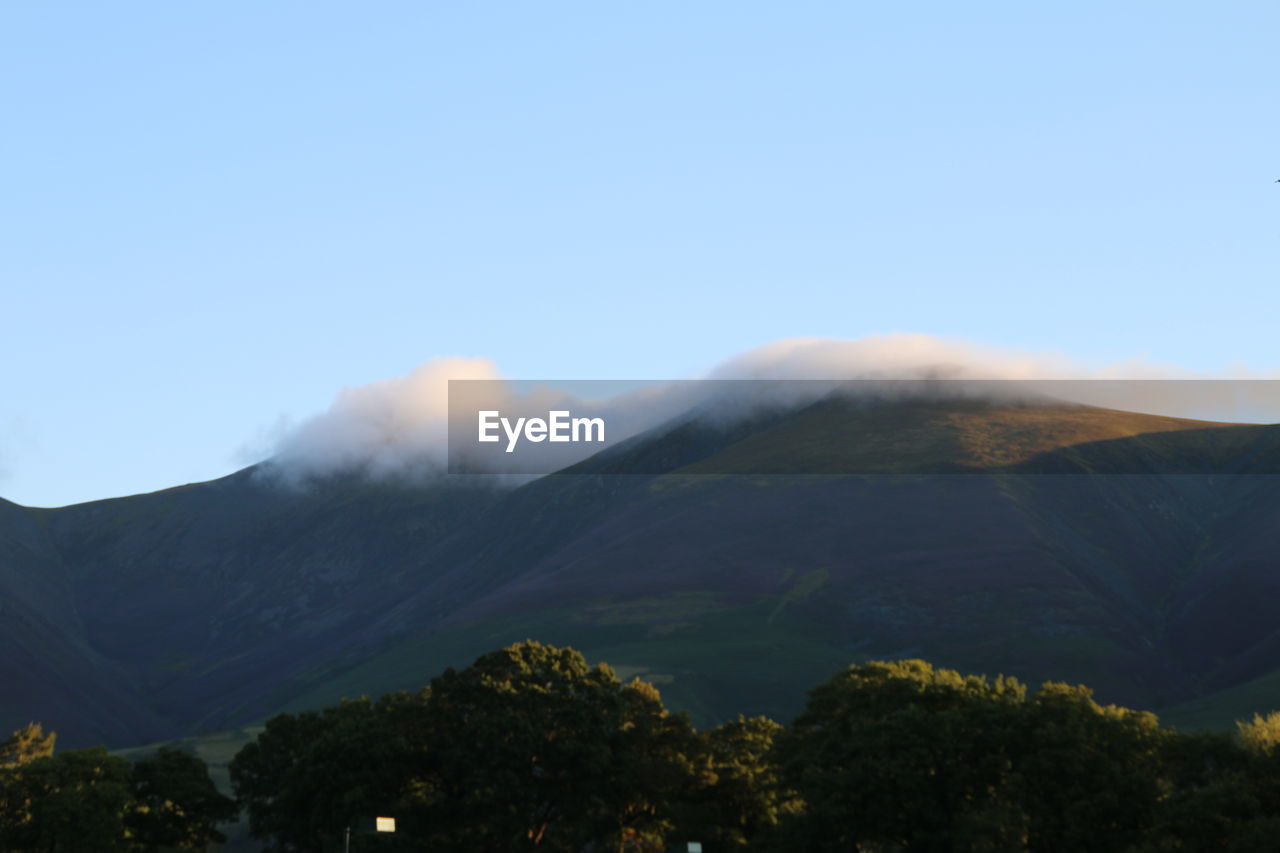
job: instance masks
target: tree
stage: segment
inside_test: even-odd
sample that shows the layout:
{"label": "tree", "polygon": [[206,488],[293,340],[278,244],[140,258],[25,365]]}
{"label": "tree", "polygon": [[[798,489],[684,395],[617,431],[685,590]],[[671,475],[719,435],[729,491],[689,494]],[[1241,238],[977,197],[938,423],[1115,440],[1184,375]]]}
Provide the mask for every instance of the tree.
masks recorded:
{"label": "tree", "polygon": [[28,725],[16,731],[7,739],[0,742],[0,768],[22,765],[38,758],[48,757],[53,754],[56,737],[54,733],[44,733],[41,725],[37,723],[29,723]]}
{"label": "tree", "polygon": [[130,765],[127,760],[109,755],[99,748],[67,751],[26,762],[18,771],[10,771],[5,781],[4,825],[0,832],[0,848],[9,851],[39,851],[50,853],[94,853],[126,849],[128,843],[123,818],[130,799]]}
{"label": "tree", "polygon": [[1251,751],[1258,753],[1270,753],[1280,742],[1280,711],[1275,711],[1264,716],[1256,713],[1250,722],[1240,721],[1236,722],[1237,730],[1237,735],[1244,746]]}
{"label": "tree", "polygon": [[607,665],[589,666],[579,652],[526,641],[485,655],[461,672],[450,669],[432,681],[428,717],[430,726],[429,783],[421,788],[422,824],[433,828],[433,842],[482,850],[542,850],[577,851],[592,842],[614,849],[659,849],[673,824],[676,801],[696,780],[697,737],[685,716],[668,714],[655,687],[640,681],[624,685]]}
{"label": "tree", "polygon": [[[234,758],[230,769],[237,796],[248,809],[252,833],[279,851],[336,849],[345,828],[354,817],[395,814],[408,844],[449,849],[578,851],[590,843],[619,849],[660,849],[672,827],[678,803],[701,779],[697,765],[704,751],[686,716],[668,714],[655,687],[637,680],[624,685],[606,665],[590,667],[578,652],[527,642],[484,655],[461,672],[449,669],[418,694],[393,694],[373,703],[365,699],[314,712],[273,717],[265,731]],[[379,838],[381,850],[397,842]]]}
{"label": "tree", "polygon": [[282,714],[268,720],[262,733],[238,752],[230,765],[230,776],[237,799],[247,810],[252,837],[271,842],[267,850],[290,851],[315,842],[315,832],[304,809],[313,774],[306,772],[309,754],[322,729],[319,714],[305,713],[300,715]]}
{"label": "tree", "polygon": [[1162,750],[1167,736],[1152,714],[1096,704],[1087,688],[1048,683],[1029,699],[1024,687],[1013,679],[964,676],[917,660],[854,666],[811,691],[807,709],[778,743],[784,782],[797,790],[807,807],[788,827],[793,845],[815,850],[847,849],[858,844],[868,849],[955,850],[1129,850],[1151,826],[1167,784],[1163,777]]}
{"label": "tree", "polygon": [[812,690],[806,709],[777,741],[783,783],[795,789],[806,804],[804,812],[786,825],[790,846],[814,850],[847,850],[858,845],[875,849],[906,845],[913,850],[952,851],[980,838],[984,849],[1018,849],[1025,828],[1001,794],[1012,767],[999,742],[1025,698],[1025,687],[1011,679],[987,679],[934,668],[921,660],[855,665]]}
{"label": "tree", "polygon": [[709,849],[726,850],[745,848],[770,834],[784,817],[798,811],[800,804],[794,793],[782,788],[772,754],[775,739],[785,727],[765,717],[739,717],[701,735],[710,780],[690,792],[683,806],[679,827],[682,839],[706,842]]}
{"label": "tree", "polygon": [[388,809],[410,785],[411,754],[391,727],[393,709],[400,724],[408,721],[405,706],[415,704],[403,693],[374,704],[367,699],[348,701],[322,711],[280,715],[268,721],[263,733],[240,750],[229,767],[234,789],[239,801],[248,808],[252,836],[269,842],[271,851],[341,850],[345,829],[359,819]]}
{"label": "tree", "polygon": [[172,748],[162,748],[153,755],[139,760],[133,765],[130,783],[131,800],[125,819],[133,845],[141,849],[156,849],[160,847],[187,849],[204,849],[209,843],[225,841],[225,837],[217,830],[217,824],[233,820],[238,812],[235,802],[219,793],[210,778],[205,763],[196,756]]}
{"label": "tree", "polygon": [[635,677],[618,691],[620,704],[618,716],[611,718],[612,710],[606,706],[603,726],[611,757],[602,774],[594,780],[599,786],[600,830],[592,834],[597,842],[621,850],[666,850],[681,808],[693,792],[716,781],[705,745],[684,714],[670,714],[663,705],[658,688]]}
{"label": "tree", "polygon": [[1029,850],[1053,851],[1066,849],[1127,850],[1147,833],[1154,821],[1157,807],[1169,789],[1165,759],[1167,742],[1174,732],[1161,729],[1154,714],[1095,702],[1088,687],[1046,682],[1020,710],[1019,723],[1011,733],[1007,747],[1017,777],[1010,785],[1011,798],[1025,815]]}
{"label": "tree", "polygon": [[1274,849],[1277,826],[1274,809],[1269,816],[1264,802],[1267,785],[1258,773],[1265,771],[1259,756],[1247,749],[1230,734],[1214,732],[1169,732],[1164,744],[1162,762],[1168,790],[1157,806],[1152,826],[1133,853],[1155,853],[1161,851],[1264,851]]}
{"label": "tree", "polygon": [[134,764],[98,748],[53,753],[54,735],[31,723],[4,743],[5,762],[0,767],[0,850],[69,853],[170,848],[204,849],[211,840],[221,840],[214,824],[234,818],[236,804],[216,791],[200,758],[167,748]]}
{"label": "tree", "polygon": [[0,743],[0,849],[4,849],[5,839],[11,839],[30,819],[30,808],[29,793],[21,782],[19,774],[22,768],[39,759],[47,758],[52,755],[56,736],[52,733],[45,734],[38,723],[30,723]]}

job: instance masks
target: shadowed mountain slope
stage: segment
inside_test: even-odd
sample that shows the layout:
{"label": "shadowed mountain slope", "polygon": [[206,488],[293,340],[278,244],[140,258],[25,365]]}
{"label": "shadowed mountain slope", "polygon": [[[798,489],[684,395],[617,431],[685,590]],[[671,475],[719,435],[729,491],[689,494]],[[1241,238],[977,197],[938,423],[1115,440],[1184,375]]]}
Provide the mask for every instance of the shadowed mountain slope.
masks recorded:
{"label": "shadowed mountain slope", "polygon": [[[271,712],[260,700],[274,685],[319,664],[359,657],[363,648],[381,637],[370,633],[373,619],[396,626],[402,599],[423,589],[422,563],[445,566],[448,543],[456,528],[496,495],[482,483],[436,484],[428,488],[370,484],[357,479],[331,481],[303,490],[284,488],[248,470],[220,480],[156,493],[50,510],[26,510],[26,517],[45,532],[48,560],[61,568],[67,597],[47,612],[76,614],[76,636],[98,655],[116,665],[115,679],[143,696],[167,737]],[[82,730],[77,717],[55,728],[75,739]],[[99,712],[87,705],[80,714],[95,720]]]}
{"label": "shadowed mountain slope", "polygon": [[0,697],[0,730],[11,731],[28,722],[44,720],[75,720],[75,735],[88,739],[116,742],[135,737],[165,734],[170,730],[148,706],[147,700],[132,690],[132,682],[116,664],[93,648],[86,636],[69,575],[45,527],[33,514],[14,504],[0,500],[0,642],[0,682],[5,686]]}
{"label": "shadowed mountain slope", "polygon": [[[786,714],[821,671],[851,659],[918,655],[966,669],[1085,681],[1113,700],[1154,707],[1224,686],[1274,666],[1264,604],[1252,606],[1234,623],[1232,595],[1276,602],[1261,555],[1277,553],[1270,517],[1280,499],[1280,477],[1155,472],[1276,470],[1276,430],[1071,408],[1064,428],[1042,408],[905,406],[877,412],[822,404],[717,447],[713,429],[692,424],[526,487],[502,505],[508,535],[492,543],[480,563],[522,567],[518,575],[450,616],[433,633],[385,653],[336,684],[349,691],[361,682],[408,686],[417,660],[444,665],[432,652],[475,630],[485,639],[466,651],[525,636],[554,636],[612,661],[661,675],[692,706],[715,716],[738,711]],[[628,471],[628,454],[686,462],[663,477],[596,477],[592,470]],[[519,507],[575,506],[591,506],[592,524],[545,535],[561,516],[525,515]],[[824,471],[891,465],[892,474],[830,475]],[[903,453],[893,454],[897,434],[908,428],[918,433]],[[760,474],[770,466],[806,474]],[[702,458],[688,462],[687,447],[702,449]],[[718,649],[723,655],[703,661],[702,649]],[[769,448],[788,454],[782,466]],[[530,617],[554,612],[545,624]],[[938,469],[984,473],[935,474]]]}
{"label": "shadowed mountain slope", "polygon": [[[126,743],[239,725],[281,710],[423,684],[439,669],[526,636],[571,645],[659,683],[671,703],[706,721],[744,712],[787,716],[801,705],[804,689],[851,660],[911,655],[967,670],[1087,682],[1105,699],[1149,707],[1188,702],[1280,668],[1280,636],[1270,615],[1279,602],[1280,432],[1276,427],[1218,424],[1073,406],[913,402],[874,406],[828,400],[800,409],[726,422],[694,418],[677,422],[514,490],[496,491],[481,477],[442,478],[425,484],[373,484],[351,476],[284,490],[252,470],[209,483],[51,511],[0,505],[0,643],[28,677],[0,703],[0,714],[41,718],[73,740]],[[104,697],[96,706],[59,704],[42,684]]]}

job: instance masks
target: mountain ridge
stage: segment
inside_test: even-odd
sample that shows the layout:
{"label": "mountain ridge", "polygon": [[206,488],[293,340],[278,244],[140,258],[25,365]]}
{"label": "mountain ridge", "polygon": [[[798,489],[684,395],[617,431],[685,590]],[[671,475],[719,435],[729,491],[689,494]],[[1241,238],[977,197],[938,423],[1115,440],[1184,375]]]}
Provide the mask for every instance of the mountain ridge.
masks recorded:
{"label": "mountain ridge", "polygon": [[734,422],[687,418],[513,490],[497,490],[485,478],[461,475],[418,484],[339,477],[288,490],[252,468],[206,483],[50,510],[0,503],[0,645],[27,687],[0,703],[0,719],[38,712],[70,741],[127,745],[237,726],[286,708],[420,685],[442,668],[513,639],[537,638],[568,644],[659,679],[674,703],[708,720],[757,711],[786,717],[829,669],[870,656],[923,655],[960,669],[1089,682],[1107,699],[1148,707],[1183,703],[1263,677],[1280,666],[1280,638],[1265,617],[1277,599],[1275,523],[1280,520],[1280,427],[1190,421],[1091,408],[922,402],[870,407],[827,399],[793,411],[763,413]]}

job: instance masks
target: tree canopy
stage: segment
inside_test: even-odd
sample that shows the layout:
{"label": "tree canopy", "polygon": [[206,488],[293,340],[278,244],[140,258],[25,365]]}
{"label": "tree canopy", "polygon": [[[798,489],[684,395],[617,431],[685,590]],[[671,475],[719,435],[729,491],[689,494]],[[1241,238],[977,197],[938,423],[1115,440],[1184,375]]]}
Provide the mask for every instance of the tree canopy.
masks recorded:
{"label": "tree canopy", "polygon": [[1153,715],[1095,703],[1087,688],[1048,683],[1032,696],[1016,679],[967,676],[915,660],[854,665],[813,690],[807,707],[781,739],[777,753],[784,781],[795,788],[806,807],[790,828],[815,850],[865,848],[928,850],[1125,850],[1151,825],[1163,790],[1159,764],[1164,733]]}
{"label": "tree canopy", "polygon": [[[446,670],[419,691],[346,701],[326,709],[275,716],[230,764],[232,783],[253,835],[277,853],[342,851],[348,830],[355,853],[444,850],[654,853],[699,840],[707,853],[723,851],[1044,851],[1086,850],[1122,853],[1217,850],[1244,853],[1273,850],[1280,830],[1280,715],[1258,716],[1233,732],[1189,733],[1161,727],[1153,714],[1097,703],[1086,687],[1049,682],[1032,691],[1013,678],[966,675],[916,660],[855,663],[811,690],[805,710],[789,725],[745,716],[699,732],[685,715],[668,711],[656,686],[637,679],[624,683],[607,664],[590,665],[579,652],[528,641],[483,655],[467,668]],[[32,723],[0,744],[0,851],[84,852],[206,848],[238,807],[215,789],[199,757],[165,748],[132,763],[98,749],[54,752],[54,737]],[[398,832],[385,838],[364,834],[377,816],[395,816]]]}
{"label": "tree canopy", "polygon": [[45,733],[39,723],[30,723],[24,727],[14,732],[6,739],[0,742],[0,768],[19,766],[39,758],[47,757],[53,754],[56,737],[54,733]]}
{"label": "tree canopy", "polygon": [[461,671],[447,670],[417,695],[397,694],[375,703],[362,699],[316,713],[279,716],[268,722],[265,732],[237,756],[230,771],[238,795],[248,808],[253,833],[281,851],[304,848],[335,849],[347,825],[374,812],[395,811],[421,842],[452,849],[577,851],[592,841],[621,849],[626,845],[659,845],[674,825],[676,807],[686,789],[698,784],[702,742],[685,716],[667,713],[655,688],[643,682],[622,683],[607,665],[589,666],[579,652],[527,642],[489,653]]}
{"label": "tree canopy", "polygon": [[201,759],[172,749],[164,749],[135,763],[107,753],[102,747],[53,752],[54,737],[32,724],[10,737],[6,763],[0,767],[0,851],[52,853],[96,853],[100,851],[149,851],[161,849],[204,849],[210,842],[223,840],[215,825],[233,819],[238,810],[233,801],[217,792]]}

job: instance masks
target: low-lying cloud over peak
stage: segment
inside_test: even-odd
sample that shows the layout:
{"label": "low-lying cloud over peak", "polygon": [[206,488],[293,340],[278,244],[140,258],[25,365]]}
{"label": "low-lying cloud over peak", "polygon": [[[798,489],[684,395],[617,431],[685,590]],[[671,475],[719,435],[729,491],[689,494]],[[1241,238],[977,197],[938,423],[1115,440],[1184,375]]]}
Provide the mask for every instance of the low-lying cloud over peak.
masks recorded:
{"label": "low-lying cloud over peak", "polygon": [[[340,390],[329,409],[285,433],[266,467],[286,480],[298,481],[340,473],[362,473],[375,478],[413,476],[442,472],[446,466],[449,380],[503,380],[498,366],[486,358],[439,358],[426,362],[407,375]],[[915,334],[896,334],[849,340],[806,338],[781,339],[733,356],[701,377],[714,380],[1024,380],[1158,380],[1223,378],[1246,379],[1270,378],[1242,371],[1216,377],[1136,359],[1110,365],[1087,366],[1059,353],[1002,348]],[[608,417],[613,441],[640,433],[694,407],[733,413],[744,405],[798,405],[829,392],[832,387],[813,381],[771,393],[772,400],[699,396],[698,385],[655,383],[650,387],[604,399],[584,399],[568,389],[511,390],[493,404],[516,411],[546,411],[552,406]],[[1112,407],[1197,417],[1206,416],[1170,390],[1181,383],[1120,383],[1068,383],[1085,389],[1072,399]],[[567,466],[597,450],[591,445],[565,445],[557,449]],[[1219,399],[1201,401],[1222,413],[1242,403],[1218,392]],[[521,473],[517,463],[496,473]],[[708,383],[707,388],[723,388],[725,383]]]}
{"label": "low-lying cloud over peak", "polygon": [[1097,379],[1184,379],[1209,377],[1168,365],[1159,365],[1137,358],[1102,366],[1088,366],[1061,353],[989,346],[961,340],[917,334],[898,333],[849,340],[822,338],[783,338],[732,357],[711,371],[711,378],[749,379],[921,379],[1026,380]]}
{"label": "low-lying cloud over peak", "polygon": [[499,379],[497,365],[485,358],[436,358],[421,365],[407,375],[340,390],[329,409],[285,433],[271,459],[271,468],[291,480],[351,472],[362,473],[379,478],[441,469],[447,435],[448,379]]}

